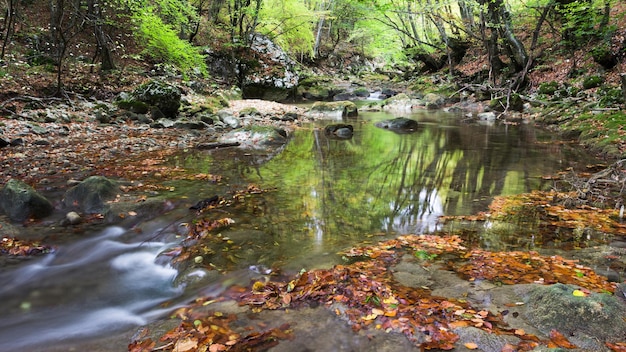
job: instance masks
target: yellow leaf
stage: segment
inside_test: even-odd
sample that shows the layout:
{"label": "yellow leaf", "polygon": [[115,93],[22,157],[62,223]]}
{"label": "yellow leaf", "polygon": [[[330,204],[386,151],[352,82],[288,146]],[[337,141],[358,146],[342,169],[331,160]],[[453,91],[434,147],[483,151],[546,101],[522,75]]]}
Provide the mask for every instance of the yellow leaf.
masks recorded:
{"label": "yellow leaf", "polygon": [[574,290],[572,294],[573,294],[573,296],[581,297],[585,297],[586,295],[583,291],[579,290]]}
{"label": "yellow leaf", "polygon": [[465,347],[471,350],[477,349],[478,347],[479,346],[475,343],[473,342],[469,342],[464,344]]}

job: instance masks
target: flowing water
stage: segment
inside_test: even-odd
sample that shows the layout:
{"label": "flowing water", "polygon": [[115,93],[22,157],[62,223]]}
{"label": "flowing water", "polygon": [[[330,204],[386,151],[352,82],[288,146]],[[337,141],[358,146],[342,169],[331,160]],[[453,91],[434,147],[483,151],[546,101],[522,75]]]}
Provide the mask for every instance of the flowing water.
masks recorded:
{"label": "flowing water", "polygon": [[[7,268],[0,275],[0,351],[47,350],[134,329],[163,315],[192,298],[197,290],[219,292],[221,282],[211,272],[192,268],[179,275],[162,254],[181,242],[177,229],[178,223],[192,219],[187,208],[199,200],[216,195],[230,199],[235,191],[253,184],[267,192],[247,195],[244,200],[210,213],[213,218],[231,217],[236,223],[219,235],[231,245],[216,244],[215,254],[207,258],[212,267],[237,274],[223,277],[244,281],[249,268],[279,268],[287,272],[324,267],[340,262],[338,251],[359,243],[378,241],[398,234],[431,232],[440,229],[438,216],[470,214],[485,210],[493,196],[551,188],[554,182],[542,176],[572,167],[578,169],[593,161],[575,146],[557,140],[553,134],[538,130],[529,125],[487,125],[462,123],[458,116],[441,112],[425,112],[412,115],[422,123],[415,133],[400,134],[376,128],[374,122],[394,117],[381,112],[369,112],[346,122],[354,125],[354,136],[347,140],[332,139],[325,135],[321,124],[299,130],[285,147],[268,156],[262,151],[230,149],[191,152],[173,157],[170,164],[186,169],[190,173],[208,173],[224,176],[220,182],[196,181],[169,181],[172,191],[168,196],[178,207],[166,216],[145,221],[142,235],[129,228],[113,227],[87,235],[84,239],[62,246],[51,254]],[[195,275],[201,284],[185,286]]]}

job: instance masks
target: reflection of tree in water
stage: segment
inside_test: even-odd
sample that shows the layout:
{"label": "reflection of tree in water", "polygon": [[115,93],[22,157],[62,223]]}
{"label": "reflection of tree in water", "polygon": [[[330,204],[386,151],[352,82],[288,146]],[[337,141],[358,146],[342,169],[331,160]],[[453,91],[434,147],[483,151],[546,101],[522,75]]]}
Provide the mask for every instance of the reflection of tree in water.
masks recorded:
{"label": "reflection of tree in water", "polygon": [[[535,138],[532,128],[511,129],[504,132],[485,126],[464,126],[460,128],[441,128],[434,126],[423,126],[416,134],[398,135],[393,139],[393,146],[385,151],[374,149],[368,139],[339,142],[316,138],[316,157],[320,178],[318,194],[320,203],[320,216],[326,227],[337,228],[349,226],[362,230],[372,222],[378,228],[403,232],[418,232],[433,230],[439,215],[463,212],[472,213],[484,209],[487,203],[475,201],[506,192],[507,175],[514,169],[524,180],[524,190],[531,190],[533,186],[529,181],[532,169],[536,166],[535,162],[522,162],[527,155],[527,144]],[[349,225],[350,219],[356,223]]]}
{"label": "reflection of tree in water", "polygon": [[[239,228],[247,224],[270,235],[282,245],[288,242],[295,247],[312,246],[324,251],[346,244],[348,240],[383,231],[395,231],[401,233],[420,232],[434,229],[439,215],[471,214],[485,209],[490,195],[518,193],[544,186],[538,175],[555,171],[554,160],[563,155],[563,151],[551,151],[534,142],[534,131],[530,128],[515,127],[509,130],[499,127],[475,126],[444,126],[424,123],[417,133],[400,135],[374,127],[368,123],[356,123],[353,139],[341,140],[328,139],[320,129],[298,131],[288,145],[267,162],[257,155],[243,155],[230,151],[211,152],[211,162],[225,176],[225,180],[214,192],[225,194],[223,190],[254,183],[263,188],[276,188],[276,192],[271,192],[249,198],[240,209],[229,209],[237,219]],[[202,172],[215,172],[204,168]]]}

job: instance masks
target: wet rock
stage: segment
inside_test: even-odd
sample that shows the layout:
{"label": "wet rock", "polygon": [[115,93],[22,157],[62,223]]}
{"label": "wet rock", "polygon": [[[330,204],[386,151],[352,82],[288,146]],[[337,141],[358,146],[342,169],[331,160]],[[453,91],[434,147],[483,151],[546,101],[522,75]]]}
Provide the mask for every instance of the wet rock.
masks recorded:
{"label": "wet rock", "polygon": [[259,149],[263,149],[269,147],[283,144],[287,142],[286,132],[270,126],[266,127],[258,127],[241,129],[225,133],[218,140],[219,143],[234,144],[238,143],[240,147],[244,148]]}
{"label": "wet rock", "polygon": [[414,120],[402,117],[386,120],[375,123],[375,126],[380,128],[392,130],[392,131],[402,133],[407,133],[416,131],[418,128],[418,122]]}
{"label": "wet rock", "polygon": [[508,335],[499,335],[492,333],[473,327],[465,327],[453,329],[453,332],[459,336],[459,341],[455,344],[460,347],[466,343],[475,343],[479,349],[476,350],[487,352],[498,352],[502,351],[506,344],[517,345],[520,341],[520,339],[514,336]]}
{"label": "wet rock", "polygon": [[420,265],[408,261],[412,258],[407,255],[408,259],[403,257],[403,261],[391,268],[394,279],[404,286],[416,288],[425,287],[430,287],[433,283],[430,272]]}
{"label": "wet rock", "polygon": [[68,212],[65,217],[65,220],[67,224],[74,225],[79,224],[82,220],[81,216],[76,212],[72,211],[70,212]]}
{"label": "wet rock", "polygon": [[402,112],[409,112],[415,109],[419,109],[424,108],[425,105],[423,101],[419,99],[409,97],[407,94],[401,93],[385,100],[383,104],[383,110]]}
{"label": "wet rock", "polygon": [[348,124],[333,124],[325,127],[324,131],[326,136],[331,138],[342,139],[350,139],[353,135],[353,126]]}
{"label": "wet rock", "polygon": [[0,148],[3,148],[10,145],[10,142],[3,138],[0,138]]}
{"label": "wet rock", "polygon": [[66,206],[71,207],[75,207],[88,214],[105,213],[108,209],[107,201],[114,199],[119,191],[117,183],[102,176],[91,176],[86,179],[77,185],[71,188],[65,193],[63,201]]}
{"label": "wet rock", "polygon": [[19,146],[24,144],[24,139],[22,138],[15,138],[10,141],[10,145],[13,146]]}
{"label": "wet rock", "polygon": [[341,119],[347,117],[354,117],[358,115],[358,110],[356,104],[352,102],[348,101],[339,101],[337,102],[318,102],[314,103],[307,113],[307,115],[319,118],[330,118]]}
{"label": "wet rock", "polygon": [[573,291],[578,288],[571,285],[556,284],[548,286],[531,286],[527,291],[519,292],[524,299],[526,309],[525,318],[546,335],[553,329],[558,330],[574,344],[583,350],[594,351],[605,350],[604,342],[614,342],[623,341],[626,330],[626,322],[623,318],[626,314],[626,304],[613,295],[601,293],[593,293],[584,297],[573,296]]}
{"label": "wet rock", "polygon": [[53,206],[50,201],[40,194],[30,186],[23,182],[15,179],[10,179],[0,192],[0,209],[8,216],[10,220],[17,222],[21,222],[31,218],[39,219],[52,214]]}

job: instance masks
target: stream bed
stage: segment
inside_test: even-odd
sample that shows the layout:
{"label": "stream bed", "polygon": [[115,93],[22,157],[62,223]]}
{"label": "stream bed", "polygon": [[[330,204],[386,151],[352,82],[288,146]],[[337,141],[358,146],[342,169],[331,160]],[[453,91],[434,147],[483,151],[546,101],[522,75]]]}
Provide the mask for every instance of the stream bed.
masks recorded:
{"label": "stream bed", "polygon": [[[191,174],[216,174],[222,177],[221,181],[168,181],[165,185],[171,189],[167,196],[177,207],[169,213],[133,227],[113,226],[85,234],[83,239],[62,245],[54,253],[10,267],[0,274],[0,351],[70,350],[100,340],[98,350],[123,350],[130,331],[154,321],[193,298],[199,292],[219,292],[224,281],[243,283],[260,270],[271,269],[288,273],[328,267],[341,262],[339,251],[354,245],[388,239],[401,234],[430,233],[442,229],[439,216],[473,214],[484,211],[494,196],[550,189],[555,183],[548,175],[570,168],[578,170],[596,162],[576,145],[561,141],[553,134],[525,124],[515,125],[464,124],[455,114],[427,111],[407,116],[420,121],[420,128],[412,133],[400,134],[375,127],[374,122],[395,117],[385,112],[364,112],[357,118],[341,122],[353,124],[355,134],[347,140],[328,138],[322,128],[333,120],[297,130],[287,145],[267,155],[265,151],[230,148],[208,151],[191,151],[174,156],[169,162]],[[230,217],[235,223],[218,234],[236,246],[236,250],[217,249],[196,266],[179,273],[162,254],[180,244],[182,237],[178,226],[193,217],[188,206],[215,195],[226,198],[252,184],[262,189],[262,193],[246,195],[245,200],[215,212],[215,218]],[[497,250],[533,249],[540,246],[526,233],[495,238],[493,234],[481,237],[480,232],[476,241],[482,246]],[[220,276],[205,268],[216,268],[229,274]],[[144,229],[139,235],[134,229],[138,226]]]}

